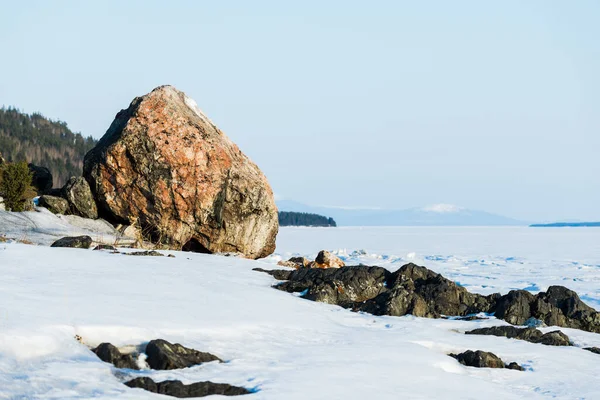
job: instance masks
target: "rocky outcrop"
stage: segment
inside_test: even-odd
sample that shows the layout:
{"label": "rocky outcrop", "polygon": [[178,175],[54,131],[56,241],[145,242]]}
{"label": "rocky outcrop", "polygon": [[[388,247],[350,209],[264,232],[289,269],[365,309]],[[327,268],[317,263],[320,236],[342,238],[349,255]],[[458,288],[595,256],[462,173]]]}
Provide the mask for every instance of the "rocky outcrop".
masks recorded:
{"label": "rocky outcrop", "polygon": [[[332,269],[300,268],[296,270],[283,270],[265,271],[261,269],[256,270],[269,273],[277,279],[286,281],[273,286],[280,290],[301,293],[303,298],[339,305],[353,310],[379,315],[400,316],[410,314],[420,317],[467,316],[480,313],[495,313],[496,317],[504,319],[513,324],[521,324],[539,320],[547,324],[580,329],[596,333],[600,332],[600,314],[580,300],[576,293],[560,286],[552,286],[545,292],[541,292],[535,295],[525,291],[513,291],[503,296],[498,293],[486,296],[471,293],[461,286],[426,268],[410,263],[393,273],[379,267],[355,266]],[[561,333],[554,333],[543,340],[559,342]]]}
{"label": "rocky outcrop", "polygon": [[140,388],[148,391],[154,393],[180,398],[203,397],[211,395],[236,396],[239,395],[250,394],[250,391],[242,387],[238,387],[227,384],[208,382],[198,382],[186,385],[180,381],[174,380],[159,382],[154,382],[151,378],[145,377],[139,377],[125,383],[129,388]]}
{"label": "rocky outcrop", "polygon": [[65,237],[58,240],[53,243],[50,247],[59,247],[74,248],[89,249],[93,242],[91,236],[79,236],[75,237]]}
{"label": "rocky outcrop", "polygon": [[278,289],[289,292],[304,292],[303,297],[312,300],[335,304],[357,311],[362,311],[377,315],[386,315],[399,316],[407,314],[424,317],[439,317],[443,315],[465,315],[473,313],[490,311],[494,303],[495,295],[485,296],[470,293],[465,289],[446,279],[434,272],[414,264],[408,264],[393,273],[379,267],[354,266],[335,269],[313,269],[305,268],[277,274],[276,278],[287,280],[281,284],[274,286]]}
{"label": "rocky outcrop", "polygon": [[86,180],[81,177],[71,177],[62,189],[63,195],[68,202],[71,214],[83,217],[83,218],[96,219],[98,218],[98,212],[96,204],[89,186]]}
{"label": "rocky outcrop", "polygon": [[475,351],[469,350],[459,354],[449,354],[449,356],[453,357],[460,363],[466,366],[481,368],[505,368],[523,371],[524,370],[521,366],[514,362],[506,365],[499,357],[492,353],[479,350]]}
{"label": "rocky outcrop", "polygon": [[550,286],[546,292],[541,292],[535,295],[523,290],[512,291],[498,299],[495,311],[497,317],[503,319],[512,324],[519,325],[525,324],[528,319],[533,318],[543,321],[546,325],[567,327],[600,333],[600,314],[594,309],[581,301],[577,293],[562,286]]}
{"label": "rocky outcrop", "polygon": [[223,362],[219,358],[211,354],[184,347],[180,344],[173,344],[161,339],[151,340],[147,345],[145,352],[147,356],[146,361],[152,369],[161,370],[167,370],[185,368],[207,362],[216,361]]}
{"label": "rocky outcrop", "polygon": [[250,258],[261,258],[274,252],[278,223],[277,211],[272,191],[263,173],[198,108],[194,102],[183,93],[170,86],[161,86],[144,96],[134,99],[129,107],[119,113],[98,145],[87,154],[84,161],[84,176],[89,183],[99,206],[101,216],[114,223],[133,224],[140,227],[147,239],[167,245],[171,248],[210,253],[239,252]]}
{"label": "rocky outcrop", "polygon": [[139,368],[134,358],[131,354],[122,354],[117,347],[109,343],[103,343],[99,345],[99,346],[92,350],[102,361],[113,364],[116,368],[122,368],[138,370]]}
{"label": "rocky outcrop", "polygon": [[55,214],[67,214],[69,211],[69,204],[65,198],[48,195],[41,195],[38,201],[38,205],[47,209],[51,212]]}
{"label": "rocky outcrop", "polygon": [[53,188],[53,177],[49,169],[45,167],[37,166],[32,163],[28,164],[29,169],[32,174],[32,185],[37,191],[39,195],[43,194],[47,192]]}
{"label": "rocky outcrop", "polygon": [[567,335],[560,331],[554,331],[546,333],[545,334],[539,330],[534,328],[519,328],[512,326],[493,326],[495,327],[481,328],[465,332],[466,334],[481,335],[491,335],[501,337],[511,338],[528,341],[528,342],[554,346],[571,346],[571,343]]}

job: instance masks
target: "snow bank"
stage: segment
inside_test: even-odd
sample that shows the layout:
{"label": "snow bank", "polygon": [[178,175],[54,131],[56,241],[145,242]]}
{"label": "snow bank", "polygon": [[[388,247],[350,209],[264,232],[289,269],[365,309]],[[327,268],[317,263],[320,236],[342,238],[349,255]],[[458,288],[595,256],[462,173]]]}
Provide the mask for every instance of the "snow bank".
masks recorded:
{"label": "snow bank", "polygon": [[111,224],[103,220],[91,220],[72,215],[68,216],[54,214],[42,207],[36,207],[35,211],[16,213],[0,210],[0,236],[20,240],[25,240],[34,244],[49,245],[61,237],[70,236],[88,235],[96,242],[112,244],[118,240],[123,245],[130,243],[134,238],[123,237]]}
{"label": "snow bank", "polygon": [[[368,259],[374,255],[380,263],[393,267],[393,254],[403,257],[414,251],[416,258],[443,256],[424,262],[432,269],[463,274],[463,280],[481,288],[490,282],[504,293],[518,280],[541,283],[568,277],[574,269],[564,269],[566,260],[590,265],[579,274],[590,294],[597,288],[600,260],[596,248],[587,246],[597,234],[563,236],[563,243],[581,257],[572,260],[569,252],[556,260],[539,242],[549,243],[543,236],[530,236],[519,248],[511,237],[516,231],[477,230],[475,240],[472,231],[445,233],[429,228],[397,241],[404,231],[358,231],[332,230],[337,236],[330,236],[322,228],[297,230],[284,228],[280,234],[279,254],[266,262],[172,251],[176,257],[134,257],[97,251],[29,246],[16,243],[0,244],[0,398],[95,399],[152,399],[158,396],[122,385],[131,376],[149,375],[156,381],[175,378],[187,383],[205,380],[229,383],[259,390],[243,399],[444,399],[600,398],[597,377],[600,373],[600,356],[576,347],[554,347],[497,337],[464,335],[465,330],[505,323],[494,319],[483,321],[459,321],[401,317],[379,317],[356,313],[334,306],[304,300],[269,287],[275,282],[269,275],[252,271],[254,267],[271,268],[275,258],[296,251],[308,256],[323,248],[342,249],[347,256]],[[157,337],[215,354],[228,362],[171,371],[146,371],[116,374],[112,366],[102,362],[72,337],[79,334],[90,347],[107,340],[119,346],[141,344]],[[515,361],[525,366],[525,372],[464,367],[445,354],[469,349],[491,351],[507,362]],[[600,346],[600,335],[562,328],[578,346]],[[516,259],[494,267],[487,261],[503,257]],[[525,266],[518,278],[518,265]],[[351,251],[365,247],[366,252]]]}

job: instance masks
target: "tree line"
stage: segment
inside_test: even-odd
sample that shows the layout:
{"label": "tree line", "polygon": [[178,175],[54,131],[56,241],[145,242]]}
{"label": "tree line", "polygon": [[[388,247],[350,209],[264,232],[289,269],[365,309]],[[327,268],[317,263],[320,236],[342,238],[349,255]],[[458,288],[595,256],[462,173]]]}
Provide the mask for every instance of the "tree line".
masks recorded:
{"label": "tree line", "polygon": [[70,130],[65,122],[51,120],[38,113],[26,114],[13,107],[4,108],[0,109],[0,152],[8,162],[19,162],[24,161],[48,168],[53,175],[54,187],[61,187],[72,176],[78,176],[82,175],[83,159],[86,153],[96,145],[97,141],[91,137],[84,137],[79,133],[75,133]]}
{"label": "tree line", "polygon": [[316,214],[299,212],[287,212],[283,211],[278,213],[280,226],[305,226],[328,227],[337,227],[336,223],[333,218],[320,215]]}

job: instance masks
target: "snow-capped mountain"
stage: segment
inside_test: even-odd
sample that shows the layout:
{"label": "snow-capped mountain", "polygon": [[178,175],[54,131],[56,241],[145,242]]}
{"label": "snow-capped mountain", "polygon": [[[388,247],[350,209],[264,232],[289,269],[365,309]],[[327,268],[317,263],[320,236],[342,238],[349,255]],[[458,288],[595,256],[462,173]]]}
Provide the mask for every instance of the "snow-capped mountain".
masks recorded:
{"label": "snow-capped mountain", "polygon": [[276,203],[280,211],[289,211],[313,213],[319,214],[334,218],[338,225],[345,226],[505,226],[526,225],[526,222],[483,211],[468,209],[449,204],[435,204],[430,206],[405,209],[353,208],[349,207],[312,206],[289,200],[281,200]]}

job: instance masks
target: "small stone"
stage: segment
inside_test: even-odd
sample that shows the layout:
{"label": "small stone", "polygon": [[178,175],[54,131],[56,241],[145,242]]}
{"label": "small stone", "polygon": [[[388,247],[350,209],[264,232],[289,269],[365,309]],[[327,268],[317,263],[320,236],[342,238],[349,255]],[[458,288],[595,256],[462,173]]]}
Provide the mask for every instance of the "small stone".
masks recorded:
{"label": "small stone", "polygon": [[328,268],[340,268],[345,266],[345,264],[340,258],[325,250],[321,250],[318,254],[314,262],[310,264],[310,268],[319,268],[323,269]]}
{"label": "small stone", "polygon": [[116,368],[124,368],[136,370],[139,370],[139,367],[131,354],[123,354],[119,351],[117,347],[109,343],[101,343],[98,347],[92,350],[102,361],[113,364]]}
{"label": "small stone", "polygon": [[507,363],[506,368],[509,369],[521,371],[524,371],[524,368],[517,363],[516,362],[512,362],[508,364]]}
{"label": "small stone", "polygon": [[105,244],[99,244],[92,250],[104,250],[117,251],[117,250],[114,246]]}
{"label": "small stone", "polygon": [[89,249],[93,242],[91,237],[87,236],[78,236],[76,237],[65,237],[58,240],[53,243],[50,247],[59,247],[74,248]]}
{"label": "small stone", "polygon": [[155,250],[152,250],[148,251],[143,251],[127,253],[125,254],[132,256],[163,256],[165,255]]}

